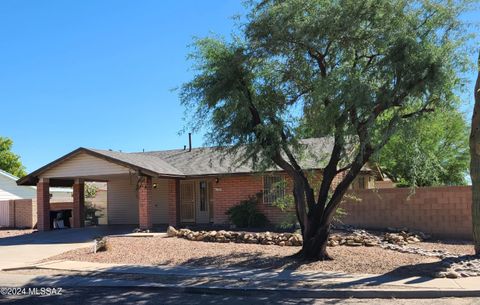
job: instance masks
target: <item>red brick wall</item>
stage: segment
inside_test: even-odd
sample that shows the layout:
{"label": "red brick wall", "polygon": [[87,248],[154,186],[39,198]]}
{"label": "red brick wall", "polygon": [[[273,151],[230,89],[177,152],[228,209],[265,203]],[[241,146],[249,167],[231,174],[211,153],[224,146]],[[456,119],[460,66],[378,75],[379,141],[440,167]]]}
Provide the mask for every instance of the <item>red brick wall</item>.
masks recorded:
{"label": "red brick wall", "polygon": [[[234,176],[230,176],[220,177],[218,183],[214,182],[213,187],[214,223],[219,224],[223,224],[228,222],[228,217],[225,212],[231,207],[238,204],[241,200],[245,200],[250,196],[254,196],[263,190],[263,180],[262,176],[254,175],[236,175]],[[284,214],[278,208],[265,205],[261,202],[259,202],[259,208],[268,218],[272,223],[279,219],[285,217]]]}
{"label": "red brick wall", "polygon": [[[238,204],[241,200],[245,200],[250,196],[254,196],[263,191],[263,175],[233,175],[229,176],[220,177],[218,183],[213,182],[214,219],[214,223],[219,224],[223,224],[228,222],[228,216],[224,213],[231,207]],[[288,218],[288,214],[286,212],[282,212],[279,208],[269,205],[263,203],[263,199],[260,195],[259,200],[259,210],[266,215],[270,222],[274,224],[280,224]],[[313,182],[312,187],[318,188],[321,177],[321,173],[317,172],[313,176],[309,177]],[[293,186],[291,180],[286,174],[282,174],[287,179],[287,187],[286,194],[291,194]],[[341,176],[339,174],[334,181],[335,186],[340,180]],[[289,213],[295,213],[293,208]]]}
{"label": "red brick wall", "polygon": [[[219,178],[219,182],[213,184],[214,223],[223,224],[228,222],[228,217],[225,212],[231,207],[236,205],[241,201],[246,199],[250,196],[256,196],[263,191],[263,175],[236,175],[234,176],[227,176]],[[268,204],[264,204],[262,196],[260,194],[258,207],[261,212],[264,213],[271,223],[278,224],[286,220],[288,216],[287,213],[283,212],[278,208]],[[291,193],[291,180],[287,178],[288,187],[285,193]]]}
{"label": "red brick wall", "polygon": [[151,210],[152,200],[152,177],[144,177],[144,180],[142,181],[138,190],[139,215],[139,225],[141,229],[150,229],[152,226],[152,214]]}
{"label": "red brick wall", "polygon": [[37,182],[37,217],[38,215],[37,227],[39,231],[50,231],[50,204],[49,206],[50,201],[49,184],[48,182]]}
{"label": "red brick wall", "polygon": [[85,207],[84,205],[85,201],[84,188],[84,183],[85,182],[81,181],[80,182],[76,181],[73,185],[73,207],[72,214],[73,222],[72,226],[73,228],[77,228],[84,227],[84,221],[85,223],[84,214]]}
{"label": "red brick wall", "polygon": [[168,209],[168,219],[169,225],[177,226],[177,217],[178,216],[177,209],[177,201],[178,183],[179,181],[175,179],[169,179],[168,182],[168,193],[167,197]]}
{"label": "red brick wall", "polygon": [[410,189],[399,188],[372,190],[357,190],[354,195],[362,201],[347,199],[341,206],[348,214],[341,219],[344,223],[365,228],[382,229],[389,227],[405,227],[429,233],[437,237],[471,239],[472,235],[471,212],[471,188],[467,186],[457,186],[453,187],[438,187],[418,188],[413,195]]}
{"label": "red brick wall", "polygon": [[51,211],[68,210],[73,210],[73,202],[51,202],[50,205],[50,209]]}

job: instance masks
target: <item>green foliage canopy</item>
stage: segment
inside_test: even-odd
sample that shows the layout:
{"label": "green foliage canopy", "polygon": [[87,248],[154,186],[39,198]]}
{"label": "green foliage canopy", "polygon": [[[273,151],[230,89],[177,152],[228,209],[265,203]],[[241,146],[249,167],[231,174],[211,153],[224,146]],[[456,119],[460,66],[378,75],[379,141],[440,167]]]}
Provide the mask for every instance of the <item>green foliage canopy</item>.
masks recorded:
{"label": "green foliage canopy", "polygon": [[407,126],[401,126],[379,153],[374,159],[380,166],[384,173],[400,186],[424,186],[447,185],[465,185],[469,166],[469,127],[461,113],[455,109],[443,109],[427,115]]}
{"label": "green foliage canopy", "polygon": [[[298,146],[298,138],[295,129],[300,125],[309,129],[312,136],[336,135],[341,142],[353,141],[360,151],[365,150],[366,142],[374,150],[384,144],[397,127],[421,113],[440,105],[448,105],[457,97],[453,94],[460,83],[457,73],[465,67],[465,53],[458,48],[464,40],[457,16],[464,8],[463,3],[420,1],[290,1],[264,1],[259,5],[253,4],[242,38],[236,37],[232,42],[210,37],[195,41],[195,51],[190,55],[197,73],[193,80],[183,85],[180,99],[190,114],[189,121],[194,130],[207,126],[207,143],[223,147],[229,145],[231,151],[243,146],[242,159],[256,161],[264,167],[272,165],[271,158],[288,145]],[[259,113],[252,118],[251,106]]]}
{"label": "green foliage canopy", "polygon": [[[436,109],[449,108],[457,102],[456,93],[462,83],[460,76],[468,67],[468,55],[464,49],[465,35],[459,16],[468,6],[468,2],[441,0],[356,1],[344,0],[266,0],[252,3],[247,21],[239,29],[239,35],[231,41],[210,37],[197,40],[191,58],[194,63],[195,77],[181,87],[180,98],[189,114],[187,119],[194,131],[204,127],[207,143],[224,148],[226,153],[235,153],[241,163],[252,161],[255,168],[262,170],[274,165],[281,168],[293,179],[295,207],[304,238],[303,251],[309,259],[323,259],[327,257],[325,249],[330,224],[345,192],[367,161],[384,146],[400,126],[407,126],[423,115]],[[333,141],[332,149],[324,164],[322,183],[315,193],[299,163],[301,134],[297,130],[303,130],[315,137],[331,137]],[[344,174],[337,185],[333,180],[340,174]]]}
{"label": "green foliage canopy", "polygon": [[1,169],[9,173],[18,177],[22,177],[26,175],[25,168],[22,164],[19,156],[12,152],[13,141],[8,138],[0,136],[0,169]]}

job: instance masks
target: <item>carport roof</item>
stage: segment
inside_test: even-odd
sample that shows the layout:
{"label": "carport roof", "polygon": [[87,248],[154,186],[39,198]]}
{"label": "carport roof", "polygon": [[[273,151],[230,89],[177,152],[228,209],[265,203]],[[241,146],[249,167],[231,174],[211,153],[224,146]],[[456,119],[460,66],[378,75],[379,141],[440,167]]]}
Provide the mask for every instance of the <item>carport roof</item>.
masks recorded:
{"label": "carport roof", "polygon": [[[107,150],[92,149],[81,147],[73,151],[36,170],[28,175],[19,179],[17,182],[18,185],[34,185],[39,181],[38,177],[43,173],[61,163],[79,154],[84,153],[131,169],[137,172],[152,176],[175,177],[184,177],[183,173],[163,160],[157,157],[135,153],[125,153]],[[53,184],[60,186],[69,186],[73,183],[70,181],[59,179],[52,179],[56,180]]]}

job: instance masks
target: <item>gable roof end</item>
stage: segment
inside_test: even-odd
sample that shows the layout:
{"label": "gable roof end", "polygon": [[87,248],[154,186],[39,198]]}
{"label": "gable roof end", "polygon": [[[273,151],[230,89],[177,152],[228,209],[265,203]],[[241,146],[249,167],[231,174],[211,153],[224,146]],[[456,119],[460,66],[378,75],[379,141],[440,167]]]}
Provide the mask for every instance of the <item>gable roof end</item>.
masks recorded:
{"label": "gable roof end", "polygon": [[[66,160],[67,160],[81,153],[85,153],[90,155],[131,169],[138,172],[141,172],[148,175],[161,177],[183,177],[183,174],[178,170],[164,161],[158,158],[146,158],[143,156],[139,156],[136,154],[130,154],[105,150],[91,149],[81,147],[57,159],[34,171],[28,175],[17,180],[17,185],[36,185],[38,182],[38,177],[43,173]],[[62,186],[67,186],[65,181],[59,182]]]}

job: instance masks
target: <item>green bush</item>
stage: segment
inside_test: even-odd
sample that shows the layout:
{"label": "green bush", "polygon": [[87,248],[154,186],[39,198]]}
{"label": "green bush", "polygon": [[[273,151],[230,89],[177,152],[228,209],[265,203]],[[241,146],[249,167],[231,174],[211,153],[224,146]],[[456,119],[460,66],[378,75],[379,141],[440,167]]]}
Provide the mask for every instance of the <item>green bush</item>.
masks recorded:
{"label": "green bush", "polygon": [[268,220],[266,216],[262,213],[258,211],[257,206],[257,202],[258,202],[256,197],[251,196],[246,200],[241,201],[240,203],[230,208],[226,213],[229,217],[229,220],[236,226],[240,228],[255,227],[263,227],[268,224]]}

